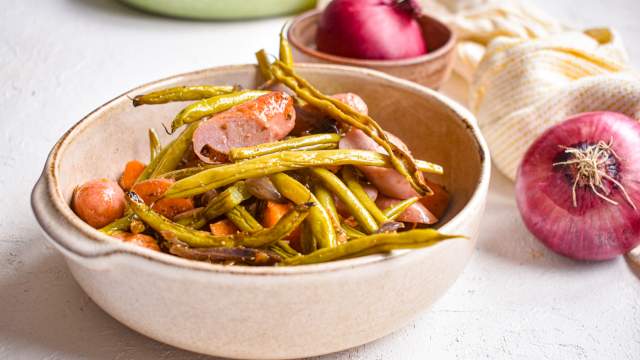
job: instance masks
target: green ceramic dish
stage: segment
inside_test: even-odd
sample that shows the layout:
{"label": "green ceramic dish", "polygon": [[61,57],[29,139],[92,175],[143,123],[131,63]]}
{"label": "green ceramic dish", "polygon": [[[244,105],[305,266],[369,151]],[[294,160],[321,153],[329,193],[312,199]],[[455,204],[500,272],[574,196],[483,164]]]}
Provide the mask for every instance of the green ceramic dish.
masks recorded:
{"label": "green ceramic dish", "polygon": [[141,10],[167,16],[194,19],[228,20],[239,19],[246,19],[275,16],[292,14],[304,11],[314,7],[316,4],[316,0],[120,0],[123,2]]}

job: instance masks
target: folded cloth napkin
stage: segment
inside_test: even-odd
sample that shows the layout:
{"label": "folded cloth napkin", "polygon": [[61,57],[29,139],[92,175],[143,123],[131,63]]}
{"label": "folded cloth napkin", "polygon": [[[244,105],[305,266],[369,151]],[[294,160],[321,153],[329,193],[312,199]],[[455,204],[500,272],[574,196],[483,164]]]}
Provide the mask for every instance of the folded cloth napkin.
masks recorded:
{"label": "folded cloth napkin", "polygon": [[531,5],[525,5],[515,0],[422,0],[423,10],[427,13],[435,15],[452,27],[458,38],[457,57],[453,71],[469,83],[472,79],[475,71],[485,52],[486,46],[497,37],[504,36],[524,39],[544,37],[554,33],[565,31],[566,27]]}
{"label": "folded cloth napkin", "polygon": [[620,112],[640,120],[640,76],[628,67],[626,53],[616,34],[608,29],[593,29],[583,32],[565,32],[538,39],[524,39],[500,37],[491,42],[475,72],[470,86],[469,107],[476,115],[483,133],[488,142],[494,162],[500,171],[513,180],[522,157],[529,146],[544,130],[574,114],[592,111],[607,110]]}
{"label": "folded cloth napkin", "polygon": [[453,27],[459,38],[455,72],[467,82],[457,85],[468,87],[468,106],[477,117],[482,131],[488,142],[494,162],[499,170],[514,181],[520,161],[529,145],[546,129],[572,115],[583,112],[602,110],[618,111],[640,120],[640,77],[629,68],[628,58],[621,40],[613,30],[604,28],[578,32],[554,20],[533,7],[514,0],[422,0],[426,12],[432,11]]}

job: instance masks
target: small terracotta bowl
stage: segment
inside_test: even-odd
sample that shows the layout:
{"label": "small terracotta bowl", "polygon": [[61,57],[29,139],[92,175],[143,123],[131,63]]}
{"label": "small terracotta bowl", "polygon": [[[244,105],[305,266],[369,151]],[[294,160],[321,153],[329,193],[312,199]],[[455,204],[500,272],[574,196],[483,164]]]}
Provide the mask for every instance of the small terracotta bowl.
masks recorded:
{"label": "small terracotta bowl", "polygon": [[288,39],[292,47],[294,58],[297,62],[328,63],[364,67],[377,70],[424,85],[437,90],[449,77],[453,66],[455,54],[454,50],[456,41],[455,35],[451,28],[433,17],[424,14],[419,18],[427,43],[428,53],[421,56],[399,60],[367,60],[337,56],[316,50],[315,40],[321,11],[314,10],[305,13],[295,18],[288,29]]}
{"label": "small terracotta bowl", "polygon": [[[428,248],[297,267],[263,267],[229,266],[193,261],[122,242],[93,229],[74,214],[69,205],[75,185],[90,179],[104,177],[117,179],[126,161],[133,159],[148,160],[147,130],[169,122],[185,103],[132,107],[130,97],[172,86],[202,84],[238,84],[244,87],[256,87],[262,80],[255,65],[226,66],[178,75],[131,90],[93,111],[62,136],[50,154],[41,177],[32,192],[32,207],[45,235],[64,256],[75,279],[96,304],[125,325],[154,339],[188,350],[223,357],[258,359],[290,359],[330,353],[372,341],[402,326],[434,303],[458,277],[473,252],[486,199],[490,173],[489,152],[472,115],[461,106],[436,92],[411,82],[367,69],[323,64],[296,64],[296,71],[322,91],[332,93],[351,91],[359,94],[368,102],[370,113],[384,127],[404,140],[417,157],[442,164],[446,173],[433,179],[445,185],[452,195],[451,207],[439,226],[442,233],[463,235],[467,237],[448,240]],[[171,140],[161,132],[163,144]]]}

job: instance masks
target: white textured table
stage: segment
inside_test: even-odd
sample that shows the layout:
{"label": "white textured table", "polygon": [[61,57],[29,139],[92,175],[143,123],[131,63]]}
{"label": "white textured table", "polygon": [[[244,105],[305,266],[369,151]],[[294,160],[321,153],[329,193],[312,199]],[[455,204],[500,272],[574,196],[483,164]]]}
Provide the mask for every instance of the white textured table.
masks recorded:
{"label": "white textured table", "polygon": [[[275,37],[283,19],[233,23],[186,22],[145,15],[108,0],[3,0],[0,12],[0,216],[0,359],[69,359],[92,358],[137,359],[192,359],[200,356],[163,345],[127,329],[98,308],[74,282],[60,255],[44,242],[29,207],[29,193],[54,142],[73,123],[106,100],[141,83],[180,72],[224,64],[253,62],[253,51],[264,46],[275,53]],[[494,172],[488,207],[477,252],[462,276],[434,308],[404,328],[380,340],[324,359],[479,359],[640,359],[640,282],[623,258],[596,265],[577,264],[548,252],[525,231],[514,206],[512,184]],[[548,0],[536,2],[550,13],[580,25],[614,24],[622,32],[635,63],[640,66],[640,27],[637,23],[640,5],[637,0],[598,1]]]}

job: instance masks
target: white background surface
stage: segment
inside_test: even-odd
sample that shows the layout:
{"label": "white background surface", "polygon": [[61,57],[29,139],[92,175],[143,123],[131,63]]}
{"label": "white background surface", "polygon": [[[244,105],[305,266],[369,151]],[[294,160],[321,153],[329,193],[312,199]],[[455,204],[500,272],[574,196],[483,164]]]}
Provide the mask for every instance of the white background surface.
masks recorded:
{"label": "white background surface", "polygon": [[[99,309],[74,282],[61,256],[45,242],[29,208],[30,190],[39,175],[49,150],[67,128],[105,101],[141,83],[177,73],[224,64],[253,62],[253,51],[265,47],[275,54],[276,34],[284,19],[274,19],[237,23],[188,22],[145,15],[109,0],[0,0],[0,359],[70,359],[93,358],[136,359],[192,359],[200,356],[158,343],[128,329]],[[580,264],[558,257],[545,249],[525,231],[514,206],[512,184],[495,171],[485,220],[475,256],[454,286],[433,308],[402,329],[376,342],[323,358],[374,359],[640,359],[640,280],[623,258],[601,264]],[[577,25],[614,25],[621,32],[636,66],[640,66],[640,25],[636,24],[640,8],[638,0],[546,0],[535,2],[549,13]]]}

